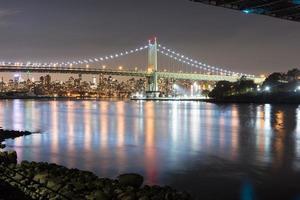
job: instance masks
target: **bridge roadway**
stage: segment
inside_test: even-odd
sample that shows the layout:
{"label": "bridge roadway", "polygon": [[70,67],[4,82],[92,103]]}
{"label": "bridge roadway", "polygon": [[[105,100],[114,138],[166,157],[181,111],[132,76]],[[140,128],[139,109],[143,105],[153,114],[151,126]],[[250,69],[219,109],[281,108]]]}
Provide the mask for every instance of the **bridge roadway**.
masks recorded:
{"label": "bridge roadway", "polygon": [[[0,66],[0,72],[9,72],[32,73],[48,73],[81,74],[99,74],[119,76],[144,77],[149,77],[153,74],[146,71],[137,71],[119,70],[107,69],[87,67],[62,67],[32,66]],[[214,75],[203,74],[193,73],[184,73],[166,72],[162,72],[157,72],[158,77],[163,78],[171,78],[179,80],[212,81],[219,81],[224,80],[232,82],[237,81],[240,77],[236,76]],[[265,80],[262,78],[257,77],[251,78],[256,83],[261,83]]]}

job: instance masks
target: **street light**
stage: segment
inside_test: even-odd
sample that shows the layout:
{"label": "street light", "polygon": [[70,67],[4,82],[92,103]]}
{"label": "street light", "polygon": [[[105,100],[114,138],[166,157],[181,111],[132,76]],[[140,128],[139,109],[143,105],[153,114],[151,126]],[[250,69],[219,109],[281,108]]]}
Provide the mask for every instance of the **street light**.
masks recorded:
{"label": "street light", "polygon": [[264,91],[269,92],[271,88],[268,86],[267,85],[264,89]]}
{"label": "street light", "polygon": [[121,70],[123,69],[123,66],[120,66],[118,67],[120,71]]}

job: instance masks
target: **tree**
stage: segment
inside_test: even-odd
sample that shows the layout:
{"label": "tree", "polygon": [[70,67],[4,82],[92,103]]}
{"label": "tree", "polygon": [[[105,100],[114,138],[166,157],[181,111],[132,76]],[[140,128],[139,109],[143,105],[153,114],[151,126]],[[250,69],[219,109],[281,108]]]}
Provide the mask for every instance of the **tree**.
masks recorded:
{"label": "tree", "polygon": [[271,87],[275,87],[280,85],[285,81],[287,81],[287,76],[283,73],[282,73],[277,72],[273,73],[267,77],[263,84],[263,87],[267,87],[265,86]]}
{"label": "tree", "polygon": [[213,98],[220,98],[231,95],[233,91],[233,83],[232,83],[228,81],[218,81],[214,89],[210,92],[209,96]]}
{"label": "tree", "polygon": [[294,81],[298,79],[299,76],[300,78],[300,70],[296,68],[293,69],[288,71],[287,73],[287,77],[289,81]]}
{"label": "tree", "polygon": [[241,79],[237,81],[234,85],[235,85],[235,89],[236,93],[241,94],[248,93],[246,92],[252,91],[258,86],[253,82],[255,81],[245,78],[247,77],[242,77]]}

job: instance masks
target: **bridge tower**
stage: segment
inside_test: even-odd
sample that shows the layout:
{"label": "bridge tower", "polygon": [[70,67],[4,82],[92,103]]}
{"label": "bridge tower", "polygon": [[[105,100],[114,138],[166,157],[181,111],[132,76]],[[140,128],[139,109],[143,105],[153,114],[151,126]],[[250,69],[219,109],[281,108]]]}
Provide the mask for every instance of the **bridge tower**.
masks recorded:
{"label": "bridge tower", "polygon": [[148,55],[148,68],[147,72],[153,74],[149,77],[148,82],[148,88],[147,93],[146,91],[148,97],[158,97],[159,95],[158,85],[157,80],[157,72],[158,68],[157,63],[157,38],[155,37],[149,40]]}

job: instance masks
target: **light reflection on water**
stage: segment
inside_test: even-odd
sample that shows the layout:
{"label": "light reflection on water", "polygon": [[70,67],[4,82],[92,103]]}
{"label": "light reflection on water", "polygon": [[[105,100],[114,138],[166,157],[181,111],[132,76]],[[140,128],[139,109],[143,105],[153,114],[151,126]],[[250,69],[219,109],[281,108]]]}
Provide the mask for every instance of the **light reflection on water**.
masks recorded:
{"label": "light reflection on water", "polygon": [[[6,129],[12,129],[38,131],[42,133],[7,141],[8,148],[13,148],[18,152],[19,160],[28,160],[53,162],[67,166],[93,171],[101,176],[114,177],[121,173],[134,172],[143,174],[148,184],[166,184],[185,189],[196,195],[214,198],[221,197],[225,199],[238,199],[242,190],[240,189],[245,181],[251,182],[261,198],[270,198],[293,197],[300,191],[300,111],[297,105],[263,105],[237,104],[220,105],[196,102],[142,102],[120,101],[49,101],[13,100],[11,101],[0,101],[0,125]],[[274,188],[280,188],[278,194]]]}

